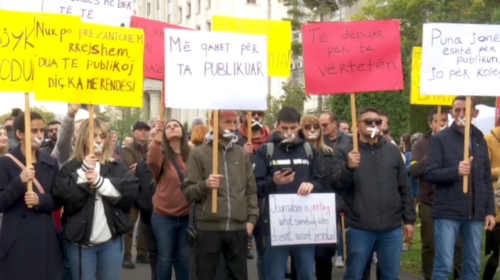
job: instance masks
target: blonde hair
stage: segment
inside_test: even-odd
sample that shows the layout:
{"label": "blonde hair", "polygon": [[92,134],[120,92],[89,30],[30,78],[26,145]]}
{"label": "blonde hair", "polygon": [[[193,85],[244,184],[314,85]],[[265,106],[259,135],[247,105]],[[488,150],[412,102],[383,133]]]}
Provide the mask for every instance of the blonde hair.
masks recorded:
{"label": "blonde hair", "polygon": [[[316,145],[318,152],[321,151],[325,153],[333,153],[333,151],[331,148],[324,144],[323,137],[323,133],[321,128],[320,127],[318,137],[316,140]],[[316,116],[309,114],[305,114],[301,119],[301,120],[300,124],[303,131],[305,125],[308,124],[312,124],[310,125],[318,124],[319,126],[319,120]]]}
{"label": "blonde hair", "polygon": [[[75,158],[79,161],[83,161],[86,155],[88,155],[88,147],[86,150],[85,146],[89,144],[89,123],[88,119],[84,120],[80,126],[76,139],[74,147],[73,156]],[[105,141],[102,152],[98,157],[99,163],[103,164],[107,162],[111,162],[114,160],[112,157],[114,150],[109,131],[105,123],[98,119],[94,119],[94,130],[100,130],[105,136]]]}

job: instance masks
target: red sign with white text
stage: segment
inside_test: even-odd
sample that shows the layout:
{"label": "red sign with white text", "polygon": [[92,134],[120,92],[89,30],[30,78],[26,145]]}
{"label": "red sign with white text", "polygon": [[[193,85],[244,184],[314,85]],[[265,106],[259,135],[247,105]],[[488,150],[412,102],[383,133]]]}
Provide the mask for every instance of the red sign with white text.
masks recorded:
{"label": "red sign with white text", "polygon": [[181,29],[192,30],[192,29],[144,18],[132,16],[131,19],[130,27],[135,28],[143,29],[145,37],[143,67],[143,76],[147,78],[162,80],[164,79],[164,28]]}
{"label": "red sign with white text", "polygon": [[377,21],[328,22],[306,24],[302,25],[302,38],[305,84],[306,94],[326,94],[353,93],[390,90],[400,90],[404,89],[401,56],[399,20],[379,20]]}

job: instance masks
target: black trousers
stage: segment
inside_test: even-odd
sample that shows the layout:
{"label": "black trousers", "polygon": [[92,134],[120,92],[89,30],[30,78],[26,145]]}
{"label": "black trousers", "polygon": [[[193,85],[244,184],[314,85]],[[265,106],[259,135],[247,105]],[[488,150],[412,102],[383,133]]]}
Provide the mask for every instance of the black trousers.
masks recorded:
{"label": "black trousers", "polygon": [[151,269],[151,279],[153,280],[157,280],[157,273],[158,253],[158,249],[156,239],[153,232],[151,225],[144,222],[142,222],[141,225],[145,239],[146,246],[149,256],[150,265]]}
{"label": "black trousers", "polygon": [[197,280],[216,280],[217,269],[221,254],[224,258],[228,275],[228,279],[235,280],[248,280],[247,265],[247,250],[248,236],[246,230],[225,232],[217,231],[204,231],[198,230],[197,237],[197,246],[198,252],[196,260],[196,272]]}

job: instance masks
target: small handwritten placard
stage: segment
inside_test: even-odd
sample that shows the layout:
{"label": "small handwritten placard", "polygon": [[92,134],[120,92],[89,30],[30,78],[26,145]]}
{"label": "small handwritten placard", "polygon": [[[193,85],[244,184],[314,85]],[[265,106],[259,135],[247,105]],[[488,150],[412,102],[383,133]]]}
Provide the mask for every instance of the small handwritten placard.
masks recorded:
{"label": "small handwritten placard", "polygon": [[320,194],[311,194],[307,196],[299,196],[295,194],[269,195],[271,242],[272,246],[308,244],[337,243],[337,238],[336,215],[335,194],[331,193],[324,193]]}
{"label": "small handwritten placard", "polygon": [[420,94],[459,95],[468,95],[495,96],[499,95],[500,79],[500,25],[470,24],[430,23],[423,26],[422,59],[420,81]]}

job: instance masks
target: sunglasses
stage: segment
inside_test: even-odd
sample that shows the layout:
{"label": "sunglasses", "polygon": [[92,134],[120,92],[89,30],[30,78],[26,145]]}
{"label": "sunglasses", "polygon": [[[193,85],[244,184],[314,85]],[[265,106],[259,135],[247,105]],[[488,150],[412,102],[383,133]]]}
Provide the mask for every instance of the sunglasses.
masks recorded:
{"label": "sunglasses", "polygon": [[258,117],[262,117],[264,113],[262,112],[256,112],[252,111],[251,114],[253,116],[257,115]]}
{"label": "sunglasses", "polygon": [[320,125],[319,124],[316,124],[312,125],[304,125],[304,129],[307,130],[311,130],[311,128],[315,128],[313,129],[318,130],[320,129]]}
{"label": "sunglasses", "polygon": [[375,123],[377,126],[382,124],[382,119],[375,119],[367,118],[369,119],[365,119],[361,121],[363,122],[367,125],[371,125],[371,124]]}

